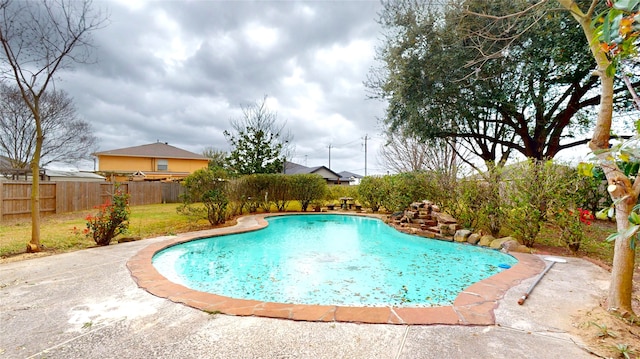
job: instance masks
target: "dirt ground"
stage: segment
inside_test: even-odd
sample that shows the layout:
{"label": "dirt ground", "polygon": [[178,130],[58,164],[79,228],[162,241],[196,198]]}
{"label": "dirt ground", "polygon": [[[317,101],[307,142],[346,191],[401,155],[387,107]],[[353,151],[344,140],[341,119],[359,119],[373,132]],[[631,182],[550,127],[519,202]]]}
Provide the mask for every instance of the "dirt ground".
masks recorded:
{"label": "dirt ground", "polygon": [[[597,357],[606,358],[640,358],[640,326],[637,321],[633,322],[615,315],[607,312],[603,302],[601,306],[586,310],[579,311],[577,315],[573,317],[574,335],[579,336],[585,345],[584,349]],[[637,314],[639,308],[634,308]]]}
{"label": "dirt ground", "polygon": [[[640,358],[640,318],[626,319],[614,313],[608,312],[606,308],[606,298],[602,298],[598,307],[579,310],[572,318],[573,334],[581,338],[584,345],[583,349],[596,357],[605,358]],[[633,311],[640,316],[640,266],[637,266],[634,275]],[[573,256],[568,249],[560,247],[551,247],[536,245],[536,253],[563,256]],[[610,266],[599,260],[586,256],[582,258],[602,267],[610,272]]]}

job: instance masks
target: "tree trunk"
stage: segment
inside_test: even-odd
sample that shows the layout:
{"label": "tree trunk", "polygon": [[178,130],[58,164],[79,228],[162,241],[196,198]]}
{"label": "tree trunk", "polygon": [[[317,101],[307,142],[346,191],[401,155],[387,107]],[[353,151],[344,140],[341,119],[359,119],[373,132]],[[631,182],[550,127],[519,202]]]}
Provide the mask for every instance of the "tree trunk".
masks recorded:
{"label": "tree trunk", "polygon": [[[613,106],[613,77],[607,74],[607,68],[612,64],[606,54],[601,48],[591,27],[592,13],[585,14],[573,0],[557,0],[563,7],[571,12],[572,16],[580,23],[597,65],[597,71],[601,84],[601,93],[599,113],[593,136],[589,144],[590,149],[597,155],[609,184],[609,192],[616,205],[616,212],[617,228],[619,233],[624,232],[629,226],[628,216],[638,199],[638,189],[633,187],[628,177],[619,169],[614,160],[610,160],[609,145]],[[630,238],[619,236],[616,240],[614,248],[614,255],[607,306],[608,310],[625,315],[634,315],[632,307],[633,273],[635,262],[635,254],[630,245]]]}
{"label": "tree trunk", "polygon": [[34,97],[34,115],[36,126],[36,146],[32,160],[30,165],[32,170],[31,210],[32,233],[30,242],[27,245],[27,253],[38,252],[41,250],[40,237],[40,217],[39,184],[40,180],[39,175],[40,168],[39,165],[43,140],[44,139],[43,135],[40,115],[39,110],[39,97]]}
{"label": "tree trunk", "polygon": [[[635,262],[635,250],[631,249],[630,237],[619,238],[615,241],[613,261],[607,307],[609,311],[613,311],[621,314],[625,317],[629,315],[635,315],[632,308],[633,278]],[[616,207],[616,214],[617,228],[619,233],[629,227],[628,215],[637,200],[637,195],[622,201]]]}

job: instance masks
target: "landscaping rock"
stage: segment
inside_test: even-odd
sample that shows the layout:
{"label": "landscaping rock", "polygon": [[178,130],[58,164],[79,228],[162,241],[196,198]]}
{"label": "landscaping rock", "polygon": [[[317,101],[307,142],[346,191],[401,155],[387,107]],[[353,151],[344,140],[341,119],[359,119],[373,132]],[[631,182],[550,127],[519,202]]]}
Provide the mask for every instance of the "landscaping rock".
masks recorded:
{"label": "landscaping rock", "polygon": [[412,219],[418,218],[419,212],[415,211],[405,211],[405,216]]}
{"label": "landscaping rock", "polygon": [[467,239],[467,243],[474,245],[475,245],[480,241],[481,235],[477,233],[472,233]]}
{"label": "landscaping rock", "polygon": [[514,240],[513,239],[509,237],[506,237],[502,238],[494,239],[489,245],[490,248],[497,249],[501,249],[503,245],[503,243],[510,241]]}
{"label": "landscaping rock", "polygon": [[451,228],[448,224],[440,224],[438,227],[440,235],[445,236],[452,236],[454,233]]}
{"label": "landscaping rock", "polygon": [[456,231],[454,237],[454,241],[459,242],[466,242],[468,238],[472,233],[470,230],[462,229]]}
{"label": "landscaping rock", "polygon": [[502,239],[506,239],[501,245],[501,249],[503,249],[507,251],[508,252],[516,251],[520,244],[515,238],[511,237],[506,237]]}
{"label": "landscaping rock", "polygon": [[478,245],[486,247],[490,246],[490,245],[495,239],[496,238],[491,235],[483,235],[480,239],[478,243]]}
{"label": "landscaping rock", "polygon": [[457,220],[453,217],[450,215],[446,213],[436,212],[438,213],[434,213],[434,217],[435,217],[439,224],[456,224]]}

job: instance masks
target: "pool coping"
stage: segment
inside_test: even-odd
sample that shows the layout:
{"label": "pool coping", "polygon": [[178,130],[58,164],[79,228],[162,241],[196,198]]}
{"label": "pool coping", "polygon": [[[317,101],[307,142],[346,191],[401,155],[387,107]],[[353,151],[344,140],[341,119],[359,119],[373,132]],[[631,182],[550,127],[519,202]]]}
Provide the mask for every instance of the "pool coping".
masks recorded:
{"label": "pool coping", "polygon": [[152,264],[152,258],[155,253],[167,247],[201,238],[254,231],[266,227],[268,223],[265,218],[271,216],[305,214],[342,214],[370,216],[380,218],[380,216],[354,213],[327,213],[291,212],[287,213],[268,213],[245,216],[238,219],[238,225],[188,233],[147,246],[130,258],[127,265],[132,277],[139,287],[156,296],[210,313],[218,313],[240,316],[253,316],[286,319],[300,321],[333,322],[347,322],[389,324],[431,325],[435,324],[456,325],[495,325],[494,311],[507,290],[526,279],[541,273],[544,268],[543,260],[532,254],[511,252],[519,262],[510,268],[465,288],[454,300],[453,305],[436,307],[359,307],[328,305],[312,305],[277,303],[233,298],[194,290],[170,281],[159,273]]}

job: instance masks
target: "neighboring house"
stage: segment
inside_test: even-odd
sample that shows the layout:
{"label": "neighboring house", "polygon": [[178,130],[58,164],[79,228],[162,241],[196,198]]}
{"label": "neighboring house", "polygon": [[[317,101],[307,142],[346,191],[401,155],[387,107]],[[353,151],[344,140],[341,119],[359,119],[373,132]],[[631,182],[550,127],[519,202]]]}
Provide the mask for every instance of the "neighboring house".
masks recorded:
{"label": "neighboring house", "polygon": [[[40,168],[40,181],[67,181],[90,182],[104,182],[107,178],[91,172],[55,170],[52,169]],[[29,168],[16,169],[11,167],[10,159],[4,156],[0,156],[0,181],[31,181],[32,177],[32,170]]]}
{"label": "neighboring house", "polygon": [[99,152],[93,154],[98,158],[99,164],[98,172],[113,181],[125,181],[129,180],[142,181],[170,181],[181,180],[197,170],[208,167],[209,159],[202,155],[194,153],[160,142],[144,145]]}
{"label": "neighboring house", "polygon": [[339,173],[340,177],[344,179],[349,181],[350,185],[359,185],[361,180],[363,176],[347,171],[343,171]]}
{"label": "neighboring house", "polygon": [[44,176],[46,181],[53,181],[57,182],[64,181],[87,182],[106,182],[106,177],[91,172],[77,171],[69,171],[55,170],[45,169],[45,173]]}
{"label": "neighboring house", "polygon": [[[13,168],[10,159],[7,157],[0,155],[0,181],[30,181],[32,172],[31,168]],[[44,173],[44,169],[40,168],[40,179],[45,181]]]}
{"label": "neighboring house", "polygon": [[307,167],[302,165],[291,162],[285,162],[284,169],[284,174],[317,174],[323,177],[327,182],[327,184],[334,185],[349,185],[349,178],[343,178],[337,173],[324,166],[311,167]]}

